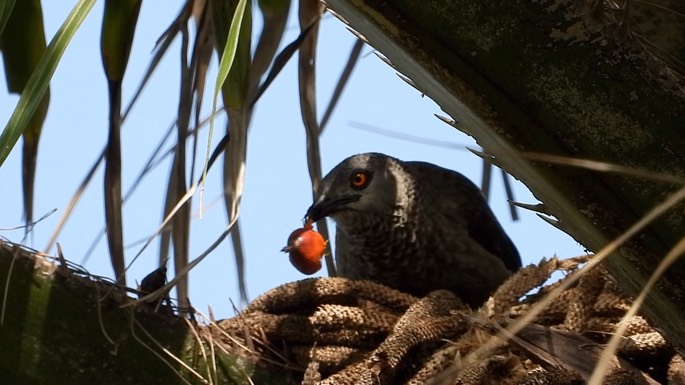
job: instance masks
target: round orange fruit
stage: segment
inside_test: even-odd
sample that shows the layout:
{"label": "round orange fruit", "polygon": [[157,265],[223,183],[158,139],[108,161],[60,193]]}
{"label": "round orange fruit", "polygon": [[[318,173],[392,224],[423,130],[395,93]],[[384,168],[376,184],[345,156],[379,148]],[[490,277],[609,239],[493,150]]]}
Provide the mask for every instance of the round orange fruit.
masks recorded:
{"label": "round orange fruit", "polygon": [[326,242],[321,234],[313,229],[311,223],[307,222],[304,227],[295,230],[289,235],[287,246],[282,249],[283,252],[288,252],[290,261],[294,267],[304,274],[309,275],[313,274],[320,270],[322,265],[321,260],[325,252],[326,246]]}

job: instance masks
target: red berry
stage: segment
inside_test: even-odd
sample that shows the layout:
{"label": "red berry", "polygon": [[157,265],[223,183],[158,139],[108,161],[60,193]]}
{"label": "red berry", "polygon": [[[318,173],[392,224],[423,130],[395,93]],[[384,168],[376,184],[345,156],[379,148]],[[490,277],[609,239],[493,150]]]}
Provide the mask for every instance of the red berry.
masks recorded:
{"label": "red berry", "polygon": [[282,249],[283,252],[289,252],[289,258],[294,267],[304,274],[309,275],[313,274],[320,270],[322,265],[321,260],[325,252],[326,246],[326,242],[321,234],[312,229],[311,223],[306,223],[304,227],[297,229],[290,234],[287,246]]}

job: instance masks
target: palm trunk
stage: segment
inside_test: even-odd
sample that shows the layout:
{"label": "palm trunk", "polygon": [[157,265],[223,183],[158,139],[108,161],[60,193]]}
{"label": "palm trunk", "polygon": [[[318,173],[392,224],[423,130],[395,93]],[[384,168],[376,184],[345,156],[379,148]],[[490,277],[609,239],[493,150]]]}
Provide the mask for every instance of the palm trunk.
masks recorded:
{"label": "palm trunk", "polygon": [[[246,354],[238,354],[241,348],[227,345],[216,347],[222,336],[213,327],[196,325],[193,333],[189,322],[171,315],[154,314],[149,308],[143,311],[121,306],[132,301],[118,286],[88,277],[82,272],[58,266],[59,263],[0,241],[0,281],[4,294],[2,322],[0,326],[0,376],[3,384],[165,384],[200,384],[209,379],[215,384],[225,383],[248,384],[250,378],[257,383],[286,384],[285,376],[273,369],[267,371],[261,367],[256,367]],[[206,364],[211,357],[216,361],[215,366]],[[209,344],[214,343],[216,348],[210,349]]]}

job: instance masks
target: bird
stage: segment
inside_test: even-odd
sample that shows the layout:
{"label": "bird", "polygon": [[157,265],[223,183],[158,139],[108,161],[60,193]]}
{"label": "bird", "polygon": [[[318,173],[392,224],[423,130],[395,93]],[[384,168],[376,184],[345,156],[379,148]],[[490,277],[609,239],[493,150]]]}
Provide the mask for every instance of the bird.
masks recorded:
{"label": "bird", "polygon": [[338,274],[342,277],[357,280],[370,280],[409,294],[424,296],[434,290],[444,289],[452,291],[473,308],[481,306],[501,283],[521,267],[521,259],[516,247],[497,220],[480,189],[463,174],[427,162],[417,161],[403,161],[381,153],[363,153],[348,157],[331,170],[321,181],[317,190],[317,198],[306,212],[305,219],[314,222],[330,216],[336,224],[335,257]]}

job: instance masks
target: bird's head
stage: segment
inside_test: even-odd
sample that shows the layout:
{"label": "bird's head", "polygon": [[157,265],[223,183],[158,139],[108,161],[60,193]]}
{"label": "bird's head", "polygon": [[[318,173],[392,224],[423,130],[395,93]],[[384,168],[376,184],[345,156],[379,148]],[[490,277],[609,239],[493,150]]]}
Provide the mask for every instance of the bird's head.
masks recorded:
{"label": "bird's head", "polygon": [[361,214],[374,215],[380,213],[391,212],[397,204],[398,183],[404,183],[401,173],[402,166],[400,160],[378,153],[365,153],[352,156],[344,160],[327,174],[321,182],[319,188],[319,198],[307,211],[306,218],[313,221],[329,216],[336,220],[339,225]]}

